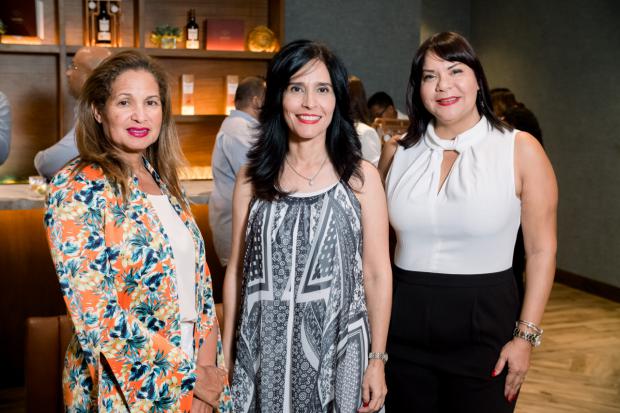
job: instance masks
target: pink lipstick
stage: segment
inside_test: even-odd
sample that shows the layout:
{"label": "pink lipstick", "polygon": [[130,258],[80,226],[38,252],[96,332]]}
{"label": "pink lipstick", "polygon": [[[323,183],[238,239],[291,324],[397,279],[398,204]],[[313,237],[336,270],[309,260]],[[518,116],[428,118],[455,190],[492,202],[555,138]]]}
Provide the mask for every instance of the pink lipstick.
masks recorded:
{"label": "pink lipstick", "polygon": [[128,128],[127,130],[130,135],[134,137],[141,138],[147,136],[150,130],[151,129],[145,128]]}

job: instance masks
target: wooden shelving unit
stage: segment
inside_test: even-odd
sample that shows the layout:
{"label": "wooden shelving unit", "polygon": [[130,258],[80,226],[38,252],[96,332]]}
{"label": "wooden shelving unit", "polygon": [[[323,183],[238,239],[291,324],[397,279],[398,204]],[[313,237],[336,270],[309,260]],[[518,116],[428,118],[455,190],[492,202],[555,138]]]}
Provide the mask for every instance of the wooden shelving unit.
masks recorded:
{"label": "wooden shelving unit", "polygon": [[37,54],[49,54],[56,55],[60,53],[60,47],[57,45],[39,45],[17,44],[4,44],[0,43],[0,54],[9,53],[14,53]]}
{"label": "wooden shelving unit", "polygon": [[[114,48],[115,52],[130,48],[138,49],[157,59],[168,72],[172,91],[173,113],[180,114],[180,76],[189,72],[195,76],[195,103],[197,116],[191,117],[175,117],[184,149],[191,162],[209,164],[214,137],[223,118],[225,99],[225,75],[236,75],[240,78],[251,75],[264,75],[269,61],[275,54],[244,51],[218,51],[156,48],[150,43],[149,34],[157,25],[164,24],[185,27],[188,8],[194,8],[201,28],[201,47],[204,47],[204,23],[207,18],[237,18],[245,20],[246,34],[258,24],[270,26],[282,44],[284,21],[284,0],[236,0],[220,6],[216,3],[198,0],[183,2],[172,2],[168,0],[121,0],[122,16],[120,26],[122,47]],[[12,121],[13,141],[9,158],[0,168],[0,178],[11,176],[22,180],[35,173],[33,159],[36,152],[53,144],[72,126],[75,101],[67,92],[65,71],[76,51],[85,44],[85,0],[43,0],[45,13],[45,38],[41,44],[0,44],[0,90],[8,96],[13,109]]]}

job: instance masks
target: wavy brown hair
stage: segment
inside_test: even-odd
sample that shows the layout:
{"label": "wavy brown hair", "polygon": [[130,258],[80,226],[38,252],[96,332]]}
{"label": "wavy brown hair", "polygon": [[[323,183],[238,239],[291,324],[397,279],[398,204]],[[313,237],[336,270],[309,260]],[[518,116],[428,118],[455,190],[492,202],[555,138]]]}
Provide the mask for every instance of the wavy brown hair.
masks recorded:
{"label": "wavy brown hair", "polygon": [[111,95],[113,82],[123,73],[129,70],[145,71],[153,75],[158,85],[162,111],[162,125],[157,141],[146,149],[144,156],[158,174],[161,180],[168,188],[171,194],[177,198],[186,210],[190,208],[184,200],[177,170],[186,163],[179,141],[172,115],[169,85],[166,72],[152,59],[143,53],[135,50],[127,50],[111,56],[95,69],[84,85],[79,101],[78,118],[76,129],[76,138],[80,159],[76,169],[76,173],[91,163],[99,165],[108,179],[119,188],[124,199],[127,200],[128,190],[128,181],[132,175],[130,168],[119,156],[119,149],[105,132],[102,125],[96,121],[94,114],[95,109],[101,113]]}

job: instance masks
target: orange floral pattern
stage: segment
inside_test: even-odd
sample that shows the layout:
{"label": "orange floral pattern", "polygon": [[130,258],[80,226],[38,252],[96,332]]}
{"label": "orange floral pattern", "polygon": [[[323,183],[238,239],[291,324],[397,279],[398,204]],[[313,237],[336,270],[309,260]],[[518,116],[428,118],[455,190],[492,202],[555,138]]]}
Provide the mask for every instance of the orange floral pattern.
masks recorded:
{"label": "orange floral pattern", "polygon": [[[68,165],[55,176],[50,185],[45,220],[51,253],[59,279],[62,293],[73,322],[75,333],[67,351],[63,376],[63,390],[68,412],[117,412],[126,411],[173,412],[190,411],[195,381],[195,363],[197,351],[217,322],[212,294],[211,279],[205,260],[204,241],[194,219],[168,191],[151,166],[145,161],[147,167],[193,236],[196,250],[196,301],[199,317],[196,326],[194,356],[189,358],[181,349],[180,315],[175,282],[175,271],[171,245],[145,194],[138,187],[137,177],[130,178],[128,199],[125,203],[117,187],[111,183],[97,165],[90,165],[75,175],[75,162]],[[229,389],[227,385],[220,400],[219,412],[232,412]],[[224,367],[221,341],[218,335],[218,365]]]}

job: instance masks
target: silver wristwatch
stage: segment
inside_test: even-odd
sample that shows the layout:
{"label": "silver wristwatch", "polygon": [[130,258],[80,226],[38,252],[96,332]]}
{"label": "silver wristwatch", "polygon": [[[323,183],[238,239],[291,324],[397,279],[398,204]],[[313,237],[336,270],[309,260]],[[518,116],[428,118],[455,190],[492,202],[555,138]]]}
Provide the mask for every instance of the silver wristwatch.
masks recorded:
{"label": "silver wristwatch", "polygon": [[382,360],[384,364],[387,363],[388,359],[388,354],[385,352],[370,352],[368,358],[369,360],[373,359],[377,359]]}
{"label": "silver wristwatch", "polygon": [[534,347],[539,347],[542,342],[542,330],[537,331],[533,332],[528,332],[524,331],[519,328],[519,322],[517,322],[516,326],[513,332],[513,336],[524,340],[530,343]]}

